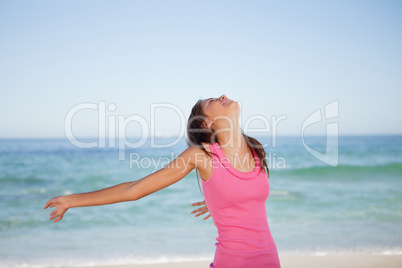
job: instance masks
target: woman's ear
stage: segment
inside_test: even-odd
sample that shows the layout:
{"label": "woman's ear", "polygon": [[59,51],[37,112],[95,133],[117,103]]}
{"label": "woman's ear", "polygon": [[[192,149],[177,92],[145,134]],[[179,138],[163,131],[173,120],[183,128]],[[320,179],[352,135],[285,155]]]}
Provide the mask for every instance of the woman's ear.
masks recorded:
{"label": "woman's ear", "polygon": [[206,129],[209,129],[211,127],[212,123],[213,122],[206,121],[208,122],[204,121],[202,124],[202,127]]}

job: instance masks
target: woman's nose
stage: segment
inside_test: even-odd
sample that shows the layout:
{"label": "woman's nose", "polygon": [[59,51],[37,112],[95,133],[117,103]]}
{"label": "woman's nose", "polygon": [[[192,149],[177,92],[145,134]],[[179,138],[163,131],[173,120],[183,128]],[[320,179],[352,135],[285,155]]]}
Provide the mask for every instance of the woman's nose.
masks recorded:
{"label": "woman's nose", "polygon": [[222,101],[223,100],[227,98],[227,96],[223,94],[219,99]]}

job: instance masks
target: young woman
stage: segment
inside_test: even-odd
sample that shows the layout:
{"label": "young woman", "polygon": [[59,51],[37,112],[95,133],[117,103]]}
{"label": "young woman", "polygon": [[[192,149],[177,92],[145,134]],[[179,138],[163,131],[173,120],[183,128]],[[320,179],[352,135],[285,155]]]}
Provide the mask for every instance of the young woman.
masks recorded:
{"label": "young woman", "polygon": [[95,206],[127,201],[135,201],[179,181],[194,169],[200,173],[205,201],[192,205],[207,205],[192,212],[201,212],[196,216],[209,212],[218,230],[218,235],[214,260],[210,265],[211,268],[242,268],[246,267],[257,268],[276,268],[280,266],[277,250],[268,225],[265,204],[269,194],[268,170],[263,147],[258,141],[242,133],[239,123],[240,108],[238,103],[222,95],[221,97],[199,100],[194,106],[189,117],[187,129],[187,140],[189,147],[163,168],[139,180],[120,184],[93,192],[55,197],[47,202],[45,208],[52,207],[56,209],[50,213],[50,220],[61,221],[67,209],[75,207]]}

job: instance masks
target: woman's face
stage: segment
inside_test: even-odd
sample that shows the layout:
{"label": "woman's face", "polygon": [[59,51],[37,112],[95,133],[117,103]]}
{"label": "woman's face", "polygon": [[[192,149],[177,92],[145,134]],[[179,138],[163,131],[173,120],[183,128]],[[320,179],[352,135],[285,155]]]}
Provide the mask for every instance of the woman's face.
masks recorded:
{"label": "woman's face", "polygon": [[234,101],[227,98],[226,95],[223,95],[218,98],[211,98],[203,100],[201,104],[204,114],[208,117],[209,121],[214,121],[215,118],[225,116],[231,117],[233,116],[237,116],[238,112],[238,103]]}

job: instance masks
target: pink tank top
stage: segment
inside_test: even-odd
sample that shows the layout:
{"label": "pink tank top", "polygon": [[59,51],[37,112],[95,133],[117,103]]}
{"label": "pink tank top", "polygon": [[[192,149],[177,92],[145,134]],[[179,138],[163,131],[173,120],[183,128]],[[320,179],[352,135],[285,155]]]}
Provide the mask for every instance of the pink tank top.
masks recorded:
{"label": "pink tank top", "polygon": [[202,184],[205,200],[214,223],[218,230],[218,234],[214,261],[210,264],[210,268],[242,268],[246,267],[257,268],[279,268],[280,264],[276,247],[269,228],[265,204],[269,194],[269,182],[265,171],[254,151],[255,166],[254,170],[247,172],[241,172],[233,167],[225,156],[219,144],[220,143],[210,144],[212,157],[213,169],[210,178],[206,181],[202,180]]}

